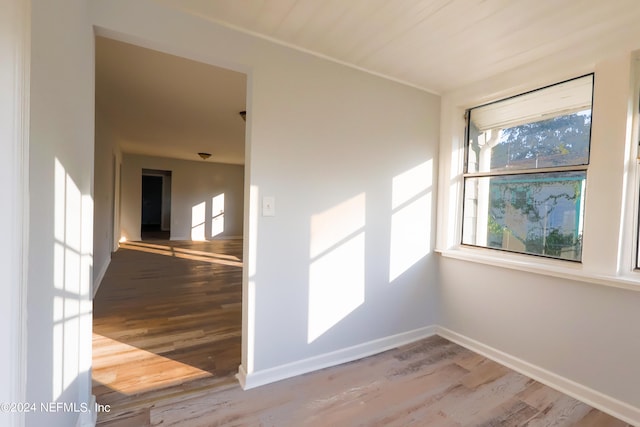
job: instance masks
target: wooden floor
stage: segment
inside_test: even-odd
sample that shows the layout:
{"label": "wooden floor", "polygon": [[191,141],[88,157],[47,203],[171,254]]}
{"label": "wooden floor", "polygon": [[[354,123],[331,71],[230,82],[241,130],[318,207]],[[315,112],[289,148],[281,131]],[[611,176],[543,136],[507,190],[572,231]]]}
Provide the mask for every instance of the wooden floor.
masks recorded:
{"label": "wooden floor", "polygon": [[117,425],[109,421],[148,414],[150,408],[157,400],[174,399],[184,395],[236,383],[234,376],[241,361],[241,308],[242,240],[218,240],[209,242],[189,242],[161,241],[124,243],[114,255],[94,301],[93,366],[93,391],[99,403],[111,405],[112,412],[98,415],[101,425]]}
{"label": "wooden floor", "polygon": [[240,241],[200,244],[160,242],[154,245],[130,243],[116,253],[95,302],[94,339],[94,392],[99,403],[111,405],[111,413],[100,413],[98,425],[128,427],[161,426],[381,426],[627,426],[620,421],[453,343],[436,336],[371,357],[246,391],[241,390],[233,377],[240,360]]}

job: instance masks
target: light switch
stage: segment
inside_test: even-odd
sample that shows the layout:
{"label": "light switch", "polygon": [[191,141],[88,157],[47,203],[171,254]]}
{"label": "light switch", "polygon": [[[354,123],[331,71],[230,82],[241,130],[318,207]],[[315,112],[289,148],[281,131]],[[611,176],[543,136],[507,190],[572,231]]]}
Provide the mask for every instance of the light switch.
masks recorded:
{"label": "light switch", "polygon": [[272,196],[265,196],[264,198],[263,196],[262,207],[262,215],[265,216],[275,216],[275,198]]}

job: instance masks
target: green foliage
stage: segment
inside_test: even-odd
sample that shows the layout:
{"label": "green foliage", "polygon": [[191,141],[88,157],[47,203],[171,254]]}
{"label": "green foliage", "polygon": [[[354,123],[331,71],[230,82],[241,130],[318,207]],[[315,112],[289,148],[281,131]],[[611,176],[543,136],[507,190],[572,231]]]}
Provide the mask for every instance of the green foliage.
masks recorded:
{"label": "green foliage", "polygon": [[503,235],[504,227],[497,222],[493,216],[489,216],[488,223],[488,236],[489,246],[498,247],[502,247]]}
{"label": "green foliage", "polygon": [[500,142],[492,151],[491,168],[505,168],[517,165],[523,165],[527,167],[548,167],[566,165],[584,164],[588,162],[591,118],[589,114],[571,114],[509,128],[503,130]]}
{"label": "green foliage", "polygon": [[[511,237],[520,240],[525,247],[526,252],[559,257],[564,257],[568,252],[579,253],[582,244],[576,230],[567,230],[553,225],[550,219],[556,210],[575,212],[576,206],[581,197],[581,182],[584,176],[578,175],[573,178],[565,173],[557,174],[539,174],[527,175],[525,180],[523,175],[514,175],[492,178],[489,205],[488,236],[488,245],[494,247],[502,247],[502,239],[505,231],[509,231]],[[516,231],[509,228],[515,214],[526,226],[525,230]],[[512,220],[506,219],[508,211]]]}
{"label": "green foliage", "polygon": [[528,237],[525,243],[527,253],[528,252],[547,255],[557,257],[561,256],[562,252],[566,250],[574,250],[579,251],[580,245],[580,239],[575,237],[572,233],[566,233],[562,234],[559,229],[552,229],[546,236],[537,235]]}

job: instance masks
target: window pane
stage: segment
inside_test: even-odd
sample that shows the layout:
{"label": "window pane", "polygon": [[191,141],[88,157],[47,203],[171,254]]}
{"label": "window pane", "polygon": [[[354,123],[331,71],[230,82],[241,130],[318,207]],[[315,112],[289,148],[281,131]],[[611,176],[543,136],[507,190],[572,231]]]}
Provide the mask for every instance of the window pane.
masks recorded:
{"label": "window pane", "polygon": [[546,167],[585,165],[589,163],[589,148],[591,121],[592,76],[591,75],[469,110],[467,157],[467,172],[488,172],[504,170],[536,169]]}
{"label": "window pane", "polygon": [[577,261],[581,260],[584,193],[586,171],[570,172],[508,175],[465,179],[465,189],[463,239],[464,244],[502,249],[516,252],[541,255],[557,258]]}

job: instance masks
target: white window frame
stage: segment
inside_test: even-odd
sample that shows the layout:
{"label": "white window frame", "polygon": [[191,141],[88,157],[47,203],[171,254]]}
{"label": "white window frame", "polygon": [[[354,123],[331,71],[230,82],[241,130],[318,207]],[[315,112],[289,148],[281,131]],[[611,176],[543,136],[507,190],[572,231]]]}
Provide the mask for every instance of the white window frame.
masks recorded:
{"label": "white window frame", "polygon": [[633,123],[628,150],[627,166],[629,171],[626,195],[627,202],[625,207],[624,218],[624,227],[628,230],[633,230],[633,233],[629,233],[625,234],[621,245],[623,250],[622,257],[622,269],[626,268],[628,262],[632,271],[640,278],[640,52],[634,55],[632,66],[634,79],[633,92],[633,98],[635,101],[632,106],[633,110]]}
{"label": "white window frame", "polygon": [[[441,139],[438,188],[436,252],[446,257],[549,276],[640,291],[640,270],[635,270],[635,262],[638,228],[638,196],[640,175],[637,162],[637,139],[633,135],[637,118],[639,84],[635,71],[635,55],[626,52],[597,63],[594,68],[581,68],[570,74],[564,74],[528,81],[505,88],[505,82],[514,82],[517,78],[496,78],[444,95],[441,106]],[[465,131],[465,111],[475,106],[510,97],[559,82],[594,72],[594,88],[590,160],[586,190],[583,252],[582,263],[578,263],[501,251],[497,257],[494,249],[461,245],[462,216]]]}
{"label": "white window frame", "polygon": [[[512,169],[469,170],[470,154],[469,142],[470,138],[470,128],[473,111],[477,109],[481,110],[496,105],[498,109],[505,109],[500,104],[511,106],[514,101],[529,99],[537,93],[548,98],[550,91],[557,97],[564,88],[573,87],[577,84],[581,85],[580,81],[588,78],[592,79],[589,94],[590,101],[589,108],[591,114],[593,97],[594,73],[584,75],[575,77],[571,79],[559,82],[510,97],[496,100],[487,104],[475,106],[465,111],[465,148],[463,178],[463,191],[467,191],[465,185],[469,179],[477,179],[505,176],[544,175],[571,172],[584,172],[586,180],[589,164],[589,150],[587,154],[586,163],[575,164],[571,165],[537,167],[537,161],[535,167],[527,167]],[[501,251],[548,258],[571,262],[581,262],[581,259],[573,259],[557,257],[540,253],[527,252],[490,246],[475,242],[464,242],[465,227],[466,223],[464,222],[465,208],[463,200],[463,220],[461,242],[463,246],[479,247]],[[476,217],[474,229],[475,233],[483,235],[485,241],[488,229],[479,227],[479,222],[486,222],[489,202],[487,193],[484,198],[481,194],[477,200],[478,206],[482,203],[484,207],[485,215],[481,217]],[[529,109],[527,114],[531,116],[537,115],[538,120],[525,119],[521,115],[510,118],[511,123],[515,120],[517,124],[508,124],[499,126],[506,128],[525,123],[533,123],[539,120],[546,111],[533,110]],[[491,141],[486,142],[485,148],[494,147],[499,140],[500,129],[494,128],[490,132]],[[586,100],[571,98],[564,98],[573,100],[572,109],[578,108],[578,101],[581,109]],[[584,201],[585,195],[583,186],[581,201],[581,220],[584,213]],[[564,106],[557,103],[553,106],[562,110],[568,106],[566,102]],[[478,216],[481,208],[477,207],[475,211]],[[563,95],[570,89],[564,89]],[[590,128],[588,145],[590,145]],[[559,115],[570,114],[565,112]],[[481,159],[475,159],[481,163]],[[467,199],[466,193],[463,198]],[[484,190],[488,191],[489,187]]]}

